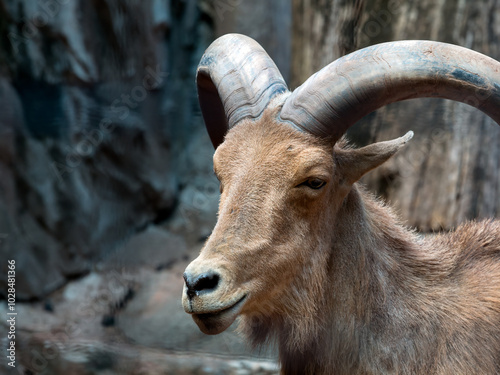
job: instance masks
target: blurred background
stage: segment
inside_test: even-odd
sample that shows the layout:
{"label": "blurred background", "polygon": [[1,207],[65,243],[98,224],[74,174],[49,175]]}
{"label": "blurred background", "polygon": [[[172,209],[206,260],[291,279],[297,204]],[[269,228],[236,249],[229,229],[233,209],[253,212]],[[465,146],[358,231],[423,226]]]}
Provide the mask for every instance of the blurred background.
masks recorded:
{"label": "blurred background", "polygon": [[[195,257],[215,223],[219,186],[212,172],[212,146],[205,130],[198,105],[194,80],[196,67],[206,47],[218,36],[232,31],[249,35],[261,43],[277,64],[292,90],[306,80],[311,74],[342,55],[379,42],[406,39],[430,39],[461,45],[500,59],[500,0],[271,0],[89,0],[0,0],[0,272],[0,308],[1,374],[277,374],[274,349],[253,353],[232,330],[216,337],[203,336],[181,306],[182,273],[189,260]],[[402,153],[363,179],[370,189],[395,206],[406,223],[425,233],[451,229],[468,219],[500,216],[500,127],[482,113],[467,105],[436,99],[397,102],[368,116],[350,130],[350,137],[357,146],[397,137],[412,129],[417,135]],[[16,368],[9,367],[5,358],[7,342],[7,259],[16,260]]]}

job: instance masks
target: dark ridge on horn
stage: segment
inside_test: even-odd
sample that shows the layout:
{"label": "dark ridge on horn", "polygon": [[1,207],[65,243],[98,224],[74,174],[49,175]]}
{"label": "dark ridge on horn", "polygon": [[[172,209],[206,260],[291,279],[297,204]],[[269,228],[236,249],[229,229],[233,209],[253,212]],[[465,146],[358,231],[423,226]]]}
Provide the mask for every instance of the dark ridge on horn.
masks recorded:
{"label": "dark ridge on horn", "polygon": [[478,108],[500,124],[500,63],[492,58],[465,48],[445,43],[426,41],[401,41],[380,44],[357,51],[335,61],[312,76],[289,96],[283,106],[280,116],[283,121],[288,121],[300,129],[321,137],[329,138],[335,142],[358,120],[381,107],[393,102],[415,98],[430,97],[449,99],[465,103]]}

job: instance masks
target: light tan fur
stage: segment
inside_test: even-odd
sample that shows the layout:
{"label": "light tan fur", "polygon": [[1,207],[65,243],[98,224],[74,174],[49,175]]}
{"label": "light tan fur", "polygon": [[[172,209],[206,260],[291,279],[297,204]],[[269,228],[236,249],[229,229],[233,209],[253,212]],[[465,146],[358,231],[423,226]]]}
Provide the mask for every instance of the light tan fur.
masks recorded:
{"label": "light tan fur", "polygon": [[[464,224],[452,233],[425,239],[403,226],[389,208],[363,189],[356,181],[364,174],[392,156],[406,141],[401,139],[356,149],[349,148],[343,140],[333,147],[330,143],[299,131],[277,119],[277,109],[270,108],[256,121],[245,120],[232,128],[214,154],[214,170],[221,182],[221,194],[218,222],[197,259],[188,267],[187,272],[198,273],[212,270],[220,274],[220,285],[212,291],[183,301],[187,311],[194,314],[219,311],[245,296],[239,315],[241,330],[254,345],[261,345],[273,340],[278,344],[283,374],[336,374],[500,374],[500,222],[494,220]],[[301,183],[318,177],[327,183],[322,189],[315,190]]]}

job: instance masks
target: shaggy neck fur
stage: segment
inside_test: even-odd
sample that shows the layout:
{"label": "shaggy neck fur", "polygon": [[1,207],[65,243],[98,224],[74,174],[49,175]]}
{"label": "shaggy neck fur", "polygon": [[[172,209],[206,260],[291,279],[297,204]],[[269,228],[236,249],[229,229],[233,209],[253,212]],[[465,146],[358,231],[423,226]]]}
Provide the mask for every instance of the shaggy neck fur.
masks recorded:
{"label": "shaggy neck fur", "polygon": [[[450,248],[459,238],[438,237],[432,240],[423,240],[400,225],[389,210],[355,185],[346,198],[337,216],[330,249],[317,249],[317,253],[326,253],[326,257],[312,257],[310,266],[295,278],[293,287],[281,297],[278,306],[251,317],[243,317],[241,326],[252,342],[257,345],[274,340],[278,345],[283,374],[385,374],[448,373],[452,367],[459,373],[495,374],[499,369],[494,366],[500,355],[500,338],[494,336],[494,326],[500,324],[500,292],[489,293],[490,303],[475,300],[485,293],[458,289],[458,285],[466,278],[475,278],[462,269],[469,263],[467,254],[473,251],[494,252],[500,257],[500,223],[490,222],[484,232],[496,233],[487,244],[467,243],[467,238],[461,241],[468,252],[461,251],[456,244]],[[474,353],[470,347],[471,340],[482,341],[477,347],[481,354]],[[498,261],[491,269],[493,277],[498,277],[500,269]],[[472,225],[461,232],[483,230]]]}

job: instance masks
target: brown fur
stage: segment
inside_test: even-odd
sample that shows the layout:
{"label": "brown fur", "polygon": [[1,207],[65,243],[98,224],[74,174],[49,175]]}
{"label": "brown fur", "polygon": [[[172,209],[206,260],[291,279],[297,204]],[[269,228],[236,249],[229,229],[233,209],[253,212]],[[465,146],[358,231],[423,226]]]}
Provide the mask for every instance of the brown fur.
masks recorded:
{"label": "brown fur", "polygon": [[[346,147],[344,141],[336,147],[277,121],[275,110],[269,109],[259,121],[244,121],[232,129],[214,156],[214,167],[222,186],[218,223],[200,255],[188,268],[192,273],[215,268],[221,275],[221,286],[213,292],[193,300],[192,311],[223,305],[224,301],[245,294],[247,298],[241,311],[240,329],[255,346],[274,340],[278,344],[283,374],[500,374],[500,222],[495,220],[463,224],[452,233],[424,239],[401,225],[391,210],[364,190],[355,181],[391,156],[402,144],[400,140],[356,150]],[[321,190],[298,185],[309,177],[320,177],[328,181]]]}

